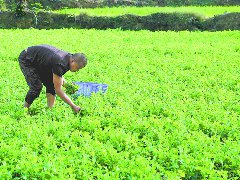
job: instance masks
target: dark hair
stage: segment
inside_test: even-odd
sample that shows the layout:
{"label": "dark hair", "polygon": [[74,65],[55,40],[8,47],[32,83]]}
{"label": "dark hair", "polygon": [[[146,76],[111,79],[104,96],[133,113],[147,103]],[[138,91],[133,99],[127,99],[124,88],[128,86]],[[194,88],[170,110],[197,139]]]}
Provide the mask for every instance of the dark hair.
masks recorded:
{"label": "dark hair", "polygon": [[79,66],[80,68],[81,65],[79,64],[83,63],[84,64],[84,68],[87,64],[87,59],[85,55],[86,54],[80,53],[76,53],[72,55],[73,58]]}

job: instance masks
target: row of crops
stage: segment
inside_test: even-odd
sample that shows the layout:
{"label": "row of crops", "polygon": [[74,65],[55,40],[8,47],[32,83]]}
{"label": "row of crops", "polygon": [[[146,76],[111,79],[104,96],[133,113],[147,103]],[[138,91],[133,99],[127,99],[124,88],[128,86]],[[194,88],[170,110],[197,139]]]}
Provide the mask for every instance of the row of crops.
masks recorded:
{"label": "row of crops", "polygon": [[[0,118],[0,179],[173,179],[240,179],[240,148],[240,124],[239,120],[240,112],[240,73],[239,69],[240,59],[240,31],[208,32],[161,32],[108,30],[104,31],[67,29],[53,30],[0,30]],[[33,104],[28,114],[22,107],[23,100],[27,90],[27,86],[19,68],[17,58],[20,51],[28,46],[45,43],[53,45],[70,52],[83,51],[88,57],[89,61],[86,68],[77,73],[67,73],[65,79],[70,82],[79,81],[105,83],[109,85],[107,93],[103,95],[95,93],[91,98],[80,97],[74,101],[84,109],[83,115],[75,115],[69,107],[57,98],[56,108],[50,109],[46,108],[45,89]]]}
{"label": "row of crops", "polygon": [[149,15],[155,13],[172,13],[176,12],[181,13],[191,13],[195,14],[204,18],[207,18],[222,14],[234,12],[240,12],[240,6],[224,6],[226,7],[220,6],[209,6],[205,7],[197,6],[182,6],[180,7],[114,7],[108,8],[110,7],[100,8],[93,8],[95,9],[87,8],[80,8],[69,9],[67,8],[54,11],[55,13],[66,14],[75,14],[77,15],[81,13],[86,13],[87,15],[94,16],[118,16],[126,14],[131,14],[143,16]]}

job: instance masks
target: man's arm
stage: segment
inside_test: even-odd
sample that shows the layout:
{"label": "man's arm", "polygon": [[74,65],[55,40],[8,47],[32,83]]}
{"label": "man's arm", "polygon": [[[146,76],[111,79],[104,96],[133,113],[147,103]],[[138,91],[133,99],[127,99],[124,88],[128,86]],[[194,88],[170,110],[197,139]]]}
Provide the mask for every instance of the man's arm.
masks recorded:
{"label": "man's arm", "polygon": [[63,83],[62,85],[64,88],[67,83],[64,77],[62,75]]}
{"label": "man's arm", "polygon": [[53,81],[56,94],[65,102],[71,106],[73,110],[77,113],[80,109],[80,107],[76,106],[71,100],[65,93],[62,89],[62,86],[64,82],[64,78],[60,77],[53,73]]}

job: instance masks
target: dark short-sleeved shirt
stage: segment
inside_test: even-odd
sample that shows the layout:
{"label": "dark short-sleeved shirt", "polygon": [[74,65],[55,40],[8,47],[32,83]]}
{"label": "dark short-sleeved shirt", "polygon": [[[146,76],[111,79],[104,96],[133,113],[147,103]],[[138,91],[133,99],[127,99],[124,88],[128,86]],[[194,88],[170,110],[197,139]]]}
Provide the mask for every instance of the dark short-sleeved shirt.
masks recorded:
{"label": "dark short-sleeved shirt", "polygon": [[71,54],[65,51],[58,49],[55,47],[48,45],[38,45],[36,46],[32,46],[27,48],[27,50],[26,59],[32,62],[32,64],[37,70],[41,79],[44,82],[48,82],[50,79],[52,83],[53,73],[60,77],[61,77],[70,69],[69,65],[69,61]]}

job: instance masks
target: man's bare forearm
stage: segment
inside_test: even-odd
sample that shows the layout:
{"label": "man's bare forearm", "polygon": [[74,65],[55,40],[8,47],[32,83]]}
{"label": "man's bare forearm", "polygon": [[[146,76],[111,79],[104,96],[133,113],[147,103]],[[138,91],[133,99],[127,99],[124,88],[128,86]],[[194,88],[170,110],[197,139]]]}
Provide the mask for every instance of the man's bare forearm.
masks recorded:
{"label": "man's bare forearm", "polygon": [[62,77],[63,82],[62,86],[65,87],[67,83],[64,77]]}
{"label": "man's bare forearm", "polygon": [[75,105],[72,101],[65,93],[62,89],[58,89],[60,90],[56,90],[56,94],[65,102],[71,106],[73,108]]}

